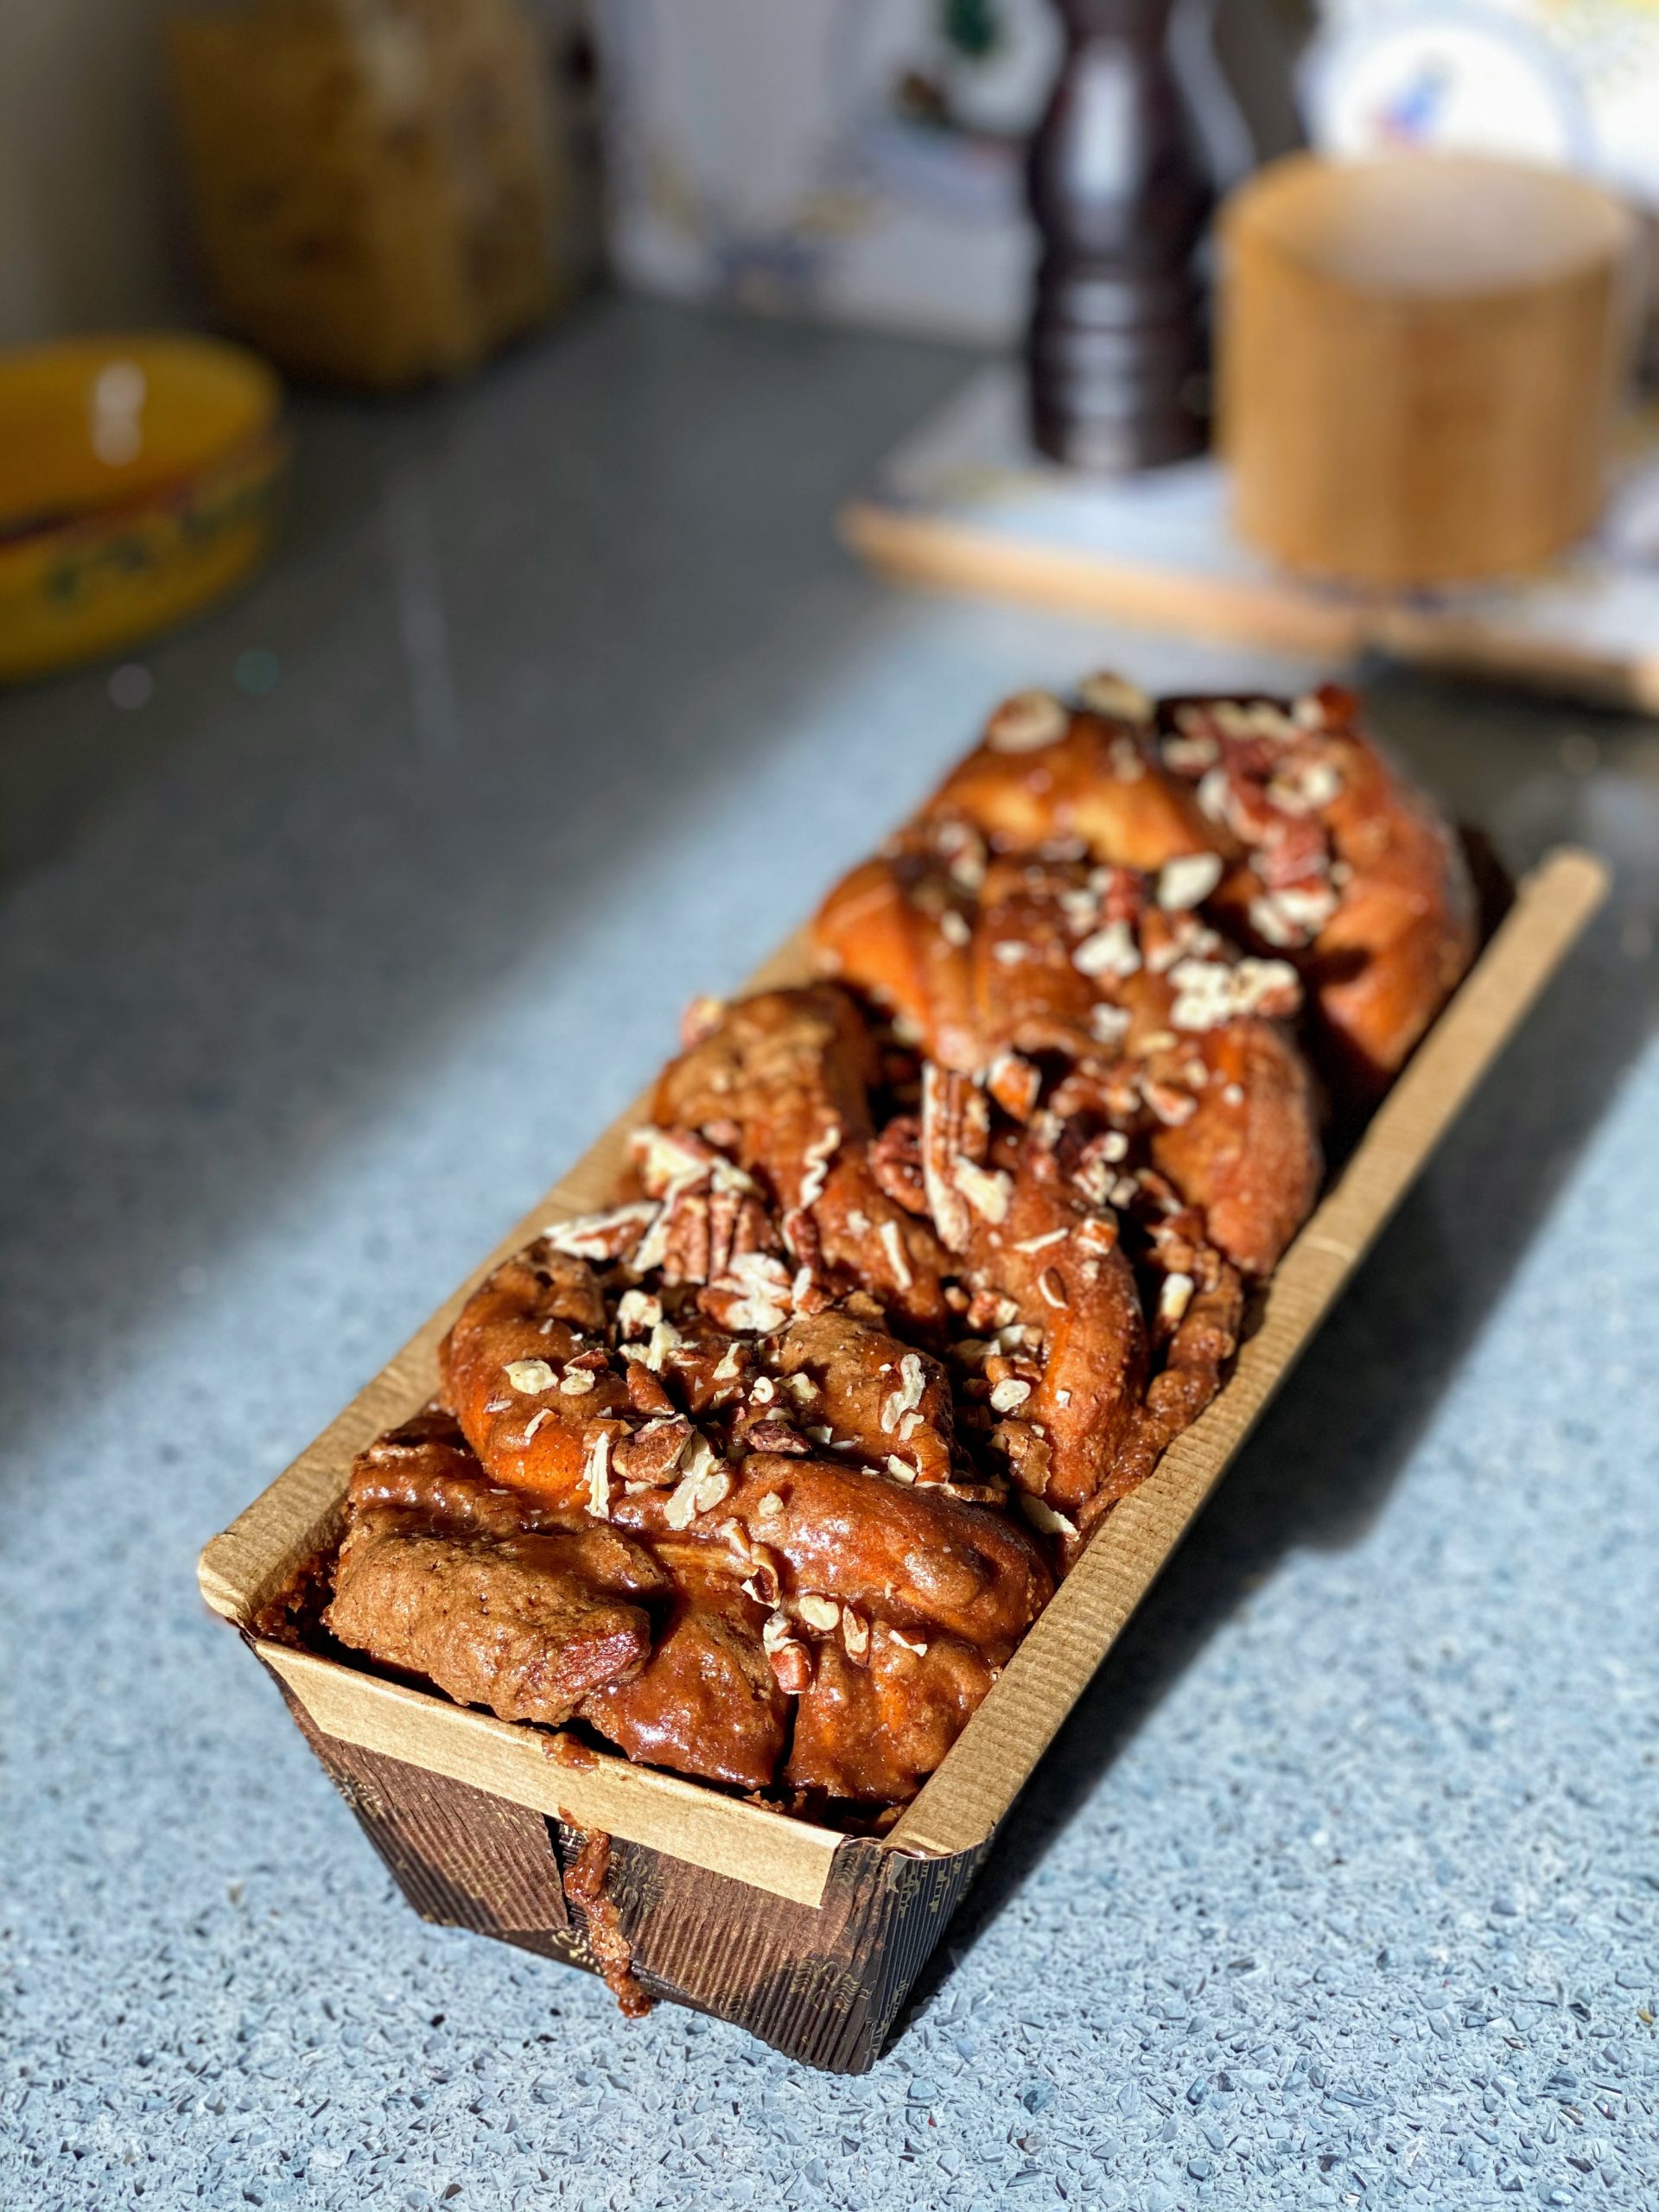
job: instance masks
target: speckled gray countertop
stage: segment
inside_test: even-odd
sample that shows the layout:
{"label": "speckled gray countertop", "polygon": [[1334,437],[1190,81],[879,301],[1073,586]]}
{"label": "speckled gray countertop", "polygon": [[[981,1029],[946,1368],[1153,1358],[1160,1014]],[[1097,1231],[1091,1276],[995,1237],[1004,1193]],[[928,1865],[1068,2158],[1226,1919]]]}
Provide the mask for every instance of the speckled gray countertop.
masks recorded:
{"label": "speckled gray countertop", "polygon": [[588,1979],[412,1916],[249,1660],[194,1596],[195,1552],[334,1413],[655,1065],[687,994],[730,984],[929,779],[999,690],[1115,660],[1150,684],[1245,681],[1263,664],[1013,611],[886,594],[835,553],[826,517],[873,460],[963,372],[944,350],[612,304],[462,393],[385,412],[310,404],[286,556],[248,598],[142,657],[152,695],[124,710],[97,671],[0,701],[6,1437],[0,1630],[5,1647],[0,2200],[8,2207],[988,2206],[1650,2206],[1659,2200],[1659,1097],[1651,922],[1659,881],[1659,736],[1650,725],[1384,676],[1379,721],[1516,865],[1570,833],[1619,861],[1617,900],[1408,1205],[1055,1748],[874,2073],[834,2081],[672,2007],[630,2027]]}

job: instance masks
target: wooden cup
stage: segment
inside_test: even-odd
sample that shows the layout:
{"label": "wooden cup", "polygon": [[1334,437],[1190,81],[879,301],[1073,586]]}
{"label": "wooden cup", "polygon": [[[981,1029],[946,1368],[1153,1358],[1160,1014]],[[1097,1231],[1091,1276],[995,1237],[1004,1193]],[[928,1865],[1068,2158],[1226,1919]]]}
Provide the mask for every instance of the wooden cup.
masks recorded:
{"label": "wooden cup", "polygon": [[1232,469],[1234,522],[1241,536],[1287,567],[1362,586],[1395,590],[1534,569],[1580,536],[1594,519],[1634,333],[1630,276],[1636,228],[1627,211],[1601,190],[1567,173],[1469,156],[1416,154],[1350,164],[1300,154],[1268,166],[1234,195],[1223,215],[1219,365],[1222,447]]}

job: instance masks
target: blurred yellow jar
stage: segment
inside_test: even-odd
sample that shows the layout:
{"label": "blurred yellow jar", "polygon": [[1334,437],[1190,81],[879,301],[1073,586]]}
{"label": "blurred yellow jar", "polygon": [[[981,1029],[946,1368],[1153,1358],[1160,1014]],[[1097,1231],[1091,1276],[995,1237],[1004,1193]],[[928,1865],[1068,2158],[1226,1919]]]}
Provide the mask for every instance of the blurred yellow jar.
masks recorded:
{"label": "blurred yellow jar", "polygon": [[566,287],[555,277],[555,179],[543,60],[531,22],[515,0],[181,0],[167,22],[168,59],[198,236],[217,310],[229,326],[296,376],[387,390],[462,372],[550,314]]}
{"label": "blurred yellow jar", "polygon": [[220,341],[181,335],[87,339],[0,354],[0,679],[16,680],[115,651],[198,611],[241,581],[266,554],[286,452],[278,380],[257,359]]}

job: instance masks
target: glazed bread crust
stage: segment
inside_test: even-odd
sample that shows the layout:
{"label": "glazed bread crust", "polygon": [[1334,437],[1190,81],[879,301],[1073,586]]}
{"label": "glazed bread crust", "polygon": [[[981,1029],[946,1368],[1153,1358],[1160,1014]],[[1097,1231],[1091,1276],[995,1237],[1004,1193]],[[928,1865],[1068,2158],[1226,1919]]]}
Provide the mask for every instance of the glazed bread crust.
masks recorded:
{"label": "glazed bread crust", "polygon": [[1092,1534],[1222,1387],[1248,1308],[1315,1204],[1322,1174],[1320,1076],[1348,1107],[1370,1099],[1396,1070],[1461,975],[1473,948],[1472,901],[1450,830],[1364,739],[1349,696],[1329,690],[1301,701],[1153,701],[1103,677],[1071,699],[1018,694],[912,822],[830,893],[813,927],[823,981],[694,1007],[608,1206],[550,1227],[472,1294],[442,1350],[440,1400],[356,1463],[324,1626],[342,1645],[506,1719],[576,1730],[638,1760],[854,1826],[881,1821],[936,1769]]}

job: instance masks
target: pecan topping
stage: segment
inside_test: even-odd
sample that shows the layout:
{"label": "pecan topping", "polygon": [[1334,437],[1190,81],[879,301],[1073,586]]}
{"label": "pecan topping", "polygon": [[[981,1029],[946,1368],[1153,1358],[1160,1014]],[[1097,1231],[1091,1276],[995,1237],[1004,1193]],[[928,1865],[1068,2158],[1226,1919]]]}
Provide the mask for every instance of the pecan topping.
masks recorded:
{"label": "pecan topping", "polygon": [[1301,1002],[1301,987],[1294,969],[1283,961],[1246,958],[1233,963],[1189,957],[1178,962],[1169,971],[1177,995],[1169,1017],[1177,1030],[1203,1032],[1250,1015],[1270,1019],[1286,1018],[1296,1013]]}
{"label": "pecan topping", "polygon": [[609,1512],[609,1486],[608,1459],[611,1440],[609,1430],[601,1427],[588,1446],[584,1468],[588,1511],[601,1520],[607,1520]]}
{"label": "pecan topping", "polygon": [[676,1410],[674,1402],[656,1375],[639,1358],[627,1361],[626,1381],[630,1403],[635,1411],[649,1415],[672,1414]]}
{"label": "pecan topping", "polygon": [[880,1224],[878,1235],[893,1278],[901,1289],[912,1287],[914,1277],[899,1224],[889,1219]]}
{"label": "pecan topping", "polygon": [[623,1292],[617,1303],[616,1319],[619,1336],[625,1338],[645,1334],[664,1319],[661,1300],[636,1287]]}
{"label": "pecan topping", "polygon": [[843,1141],[840,1122],[831,1122],[804,1151],[802,1176],[796,1202],[797,1209],[804,1212],[823,1195],[830,1163]]}
{"label": "pecan topping", "polygon": [[554,1249],[569,1255],[601,1262],[624,1258],[633,1250],[656,1218],[656,1205],[641,1200],[550,1225],[544,1232],[548,1243]]}
{"label": "pecan topping", "polygon": [[758,1195],[717,1185],[706,1189],[680,1187],[664,1200],[656,1240],[661,1249],[652,1255],[666,1282],[708,1283],[732,1273],[737,1262],[749,1255],[774,1251],[777,1242],[769,1215]]}
{"label": "pecan topping", "polygon": [[682,1045],[688,1049],[701,1042],[716,1029],[725,1012],[725,1001],[707,995],[699,995],[688,1002],[681,1019],[680,1033]]}
{"label": "pecan topping", "polygon": [[1066,732],[1070,721],[1064,705],[1050,692],[1035,689],[1018,692],[1004,701],[994,714],[986,730],[986,742],[995,751],[1014,753],[1038,749],[1057,742]]}
{"label": "pecan topping", "polygon": [[695,1432],[690,1421],[682,1415],[653,1420],[613,1448],[613,1464],[617,1472],[627,1480],[658,1485],[667,1484],[677,1470]]}
{"label": "pecan topping", "polygon": [[687,1452],[687,1469],[663,1510],[668,1527],[677,1531],[687,1529],[695,1517],[715,1510],[729,1496],[733,1482],[730,1469],[715,1458],[705,1440],[696,1437]]}
{"label": "pecan topping", "polygon": [[1036,1106],[1041,1083],[1040,1072],[1033,1064],[1019,1054],[1008,1051],[995,1057],[986,1072],[986,1090],[1010,1117],[1023,1123],[1028,1122]]}
{"label": "pecan topping", "polygon": [[1080,943],[1072,953],[1072,963],[1079,972],[1091,978],[1104,976],[1124,979],[1137,973],[1142,965],[1141,956],[1128,921],[1115,918]]}
{"label": "pecan topping", "polygon": [[1085,677],[1078,688],[1078,696],[1084,706],[1109,718],[1141,724],[1151,722],[1154,710],[1152,700],[1141,689],[1111,671],[1101,671]]}
{"label": "pecan topping", "polygon": [[697,1305],[723,1328],[734,1333],[769,1334],[783,1325],[792,1306],[791,1278],[779,1261],[759,1251],[740,1255],[719,1280],[710,1281],[698,1294]]}
{"label": "pecan topping", "polygon": [[1178,912],[1196,906],[1213,893],[1223,874],[1223,861],[1218,854],[1205,852],[1181,856],[1166,862],[1159,874],[1155,896],[1160,907]]}
{"label": "pecan topping", "polygon": [[792,1624],[787,1613],[775,1610],[768,1618],[762,1632],[762,1646],[779,1688],[787,1694],[799,1695],[811,1687],[813,1671],[810,1653],[792,1634]]}
{"label": "pecan topping", "polygon": [[516,1392],[530,1395],[539,1394],[553,1388],[556,1381],[555,1370],[546,1360],[540,1358],[527,1358],[508,1362],[504,1370],[506,1379]]}
{"label": "pecan topping", "polygon": [[[867,1157],[874,1179],[883,1192],[906,1211],[923,1216],[929,1211],[922,1173],[920,1126],[918,1119],[911,1114],[895,1116],[870,1144]],[[858,1220],[849,1224],[858,1229]]]}
{"label": "pecan topping", "polygon": [[786,1421],[772,1417],[750,1424],[745,1433],[744,1440],[748,1449],[758,1452],[804,1455],[809,1452],[809,1445]]}
{"label": "pecan topping", "polygon": [[1006,1217],[1010,1181],[1004,1173],[983,1166],[989,1144],[989,1110],[985,1094],[969,1077],[929,1062],[923,1069],[920,1149],[923,1184],[928,1206],[941,1239],[951,1250],[965,1250],[973,1235],[973,1211],[995,1224]]}
{"label": "pecan topping", "polygon": [[1077,1533],[1075,1523],[1045,1503],[1043,1499],[1031,1492],[1022,1491],[1018,1497],[1020,1508],[1033,1527],[1044,1535],[1072,1537]]}

